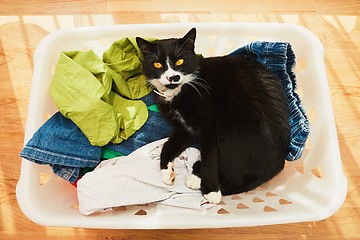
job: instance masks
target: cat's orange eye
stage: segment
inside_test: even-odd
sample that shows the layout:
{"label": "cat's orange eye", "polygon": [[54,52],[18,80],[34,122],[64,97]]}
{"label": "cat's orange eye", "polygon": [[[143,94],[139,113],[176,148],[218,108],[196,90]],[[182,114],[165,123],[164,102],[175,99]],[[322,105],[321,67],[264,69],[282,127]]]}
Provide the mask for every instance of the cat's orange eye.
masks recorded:
{"label": "cat's orange eye", "polygon": [[184,59],[180,59],[174,64],[178,66],[179,66],[183,64],[184,63]]}
{"label": "cat's orange eye", "polygon": [[154,62],[154,67],[159,69],[162,68],[162,64],[158,62]]}

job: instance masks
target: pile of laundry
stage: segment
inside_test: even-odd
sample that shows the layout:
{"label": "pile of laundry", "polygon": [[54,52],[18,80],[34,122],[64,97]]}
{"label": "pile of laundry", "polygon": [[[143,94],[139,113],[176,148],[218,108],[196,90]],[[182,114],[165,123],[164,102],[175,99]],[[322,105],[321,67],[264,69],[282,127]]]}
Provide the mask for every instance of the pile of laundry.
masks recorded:
{"label": "pile of laundry", "polygon": [[[50,87],[50,93],[59,110],[38,129],[23,149],[20,156],[35,163],[50,165],[54,173],[77,187],[80,212],[85,215],[115,207],[156,202],[160,204],[196,209],[211,207],[202,196],[200,191],[188,189],[185,185],[184,177],[192,172],[192,164],[201,158],[197,148],[187,148],[175,161],[175,172],[177,176],[173,186],[168,186],[162,183],[159,168],[159,158],[162,146],[171,132],[171,127],[162,117],[154,101],[154,93],[147,83],[141,67],[143,57],[134,38],[124,38],[113,43],[100,59],[92,50],[61,52]],[[291,111],[290,116],[291,137],[287,161],[293,161],[301,157],[309,131],[309,122],[296,91],[296,77],[293,71],[295,64],[295,55],[289,43],[277,42],[253,42],[234,51],[229,55],[253,58],[263,64],[278,75],[286,94]]]}

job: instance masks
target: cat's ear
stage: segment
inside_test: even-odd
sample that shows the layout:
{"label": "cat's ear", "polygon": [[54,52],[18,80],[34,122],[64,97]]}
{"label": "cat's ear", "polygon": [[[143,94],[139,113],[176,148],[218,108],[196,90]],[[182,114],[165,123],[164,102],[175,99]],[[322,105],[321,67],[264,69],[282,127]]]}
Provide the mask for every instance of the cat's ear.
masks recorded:
{"label": "cat's ear", "polygon": [[193,52],[194,48],[195,41],[196,35],[196,28],[192,28],[182,39],[184,43],[184,45],[187,49],[191,49]]}
{"label": "cat's ear", "polygon": [[144,52],[149,52],[151,48],[152,43],[140,37],[136,37],[136,42],[141,51],[143,52],[146,51]]}

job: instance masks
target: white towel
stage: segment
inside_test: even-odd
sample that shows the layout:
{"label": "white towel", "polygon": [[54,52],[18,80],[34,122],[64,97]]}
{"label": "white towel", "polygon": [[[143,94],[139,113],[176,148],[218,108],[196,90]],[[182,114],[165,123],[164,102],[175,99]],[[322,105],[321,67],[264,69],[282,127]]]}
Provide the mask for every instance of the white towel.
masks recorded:
{"label": "white towel", "polygon": [[192,190],[185,186],[185,176],[192,174],[192,167],[195,162],[200,159],[200,153],[198,149],[194,148],[188,148],[174,160],[174,166],[176,177],[173,185],[169,186],[163,183],[160,170],[160,155],[163,145],[168,139],[163,139],[146,145],[127,156],[118,157],[103,162],[93,171],[86,174],[78,181],[77,186],[79,205],[80,212],[85,215],[111,208],[116,207],[129,205],[144,204],[156,202],[160,204],[195,209],[201,209],[213,206],[207,202],[199,190]]}

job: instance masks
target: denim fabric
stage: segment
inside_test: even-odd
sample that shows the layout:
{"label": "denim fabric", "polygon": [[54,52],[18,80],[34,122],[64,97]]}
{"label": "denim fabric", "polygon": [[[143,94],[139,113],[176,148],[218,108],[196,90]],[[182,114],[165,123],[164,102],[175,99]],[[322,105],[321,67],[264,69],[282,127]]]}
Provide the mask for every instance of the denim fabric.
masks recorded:
{"label": "denim fabric", "polygon": [[[77,126],[70,120],[66,118],[58,112],[49,119],[34,135],[19,155],[24,158],[39,164],[49,164],[57,175],[72,183],[78,179],[81,169],[97,166],[100,161],[102,148],[96,146],[92,146],[89,141]],[[237,50],[230,54],[235,56],[244,55],[255,59],[277,74],[281,80],[282,85],[286,93],[287,98],[291,111],[290,116],[291,138],[287,160],[292,161],[298,159],[301,155],[307,138],[309,133],[309,122],[303,109],[299,97],[295,92],[296,86],[296,78],[292,70],[295,64],[295,56],[289,43],[284,43],[254,42]],[[145,124],[127,140],[119,144],[110,143],[104,147],[121,153],[127,155],[139,148],[149,143],[169,136],[171,129],[170,125],[162,118],[159,112],[155,111],[154,104],[153,93],[151,93],[141,99],[148,106],[149,112],[149,117]]]}
{"label": "denim fabric", "polygon": [[286,159],[289,161],[294,161],[301,157],[307,139],[309,134],[309,122],[305,112],[301,104],[301,101],[298,95],[295,91],[297,86],[295,73],[293,71],[295,64],[295,55],[289,43],[275,42],[255,42],[238,49],[229,55],[238,56],[246,56],[254,58],[269,69],[275,72],[281,81],[282,86],[285,92],[290,109],[290,145]]}
{"label": "denim fabric", "polygon": [[39,164],[49,164],[53,169],[54,173],[71,182],[75,182],[79,174],[80,168],[90,167],[94,167],[100,162],[101,149],[100,147],[92,146],[89,141],[81,131],[71,120],[66,118],[59,112],[57,112],[43,125],[38,129],[23,149],[19,156]]}
{"label": "denim fabric", "polygon": [[[65,117],[59,112],[53,115],[44,125],[39,128],[23,149],[19,156],[39,164],[49,164],[52,168],[54,173],[68,181],[74,184],[81,174],[81,169],[86,168],[95,168],[101,160],[101,151],[106,148],[113,150],[122,154],[127,155],[139,148],[149,143],[169,136],[171,129],[170,125],[163,119],[158,111],[149,110],[149,114],[148,119],[141,129],[120,144],[109,143],[103,148],[91,145],[89,141],[77,126],[69,119]],[[148,106],[154,106],[153,92],[140,99]]]}

